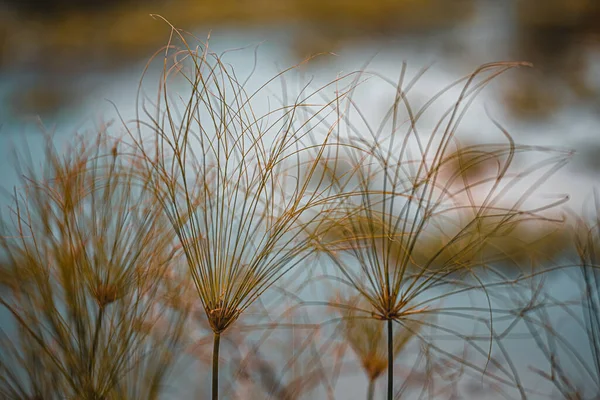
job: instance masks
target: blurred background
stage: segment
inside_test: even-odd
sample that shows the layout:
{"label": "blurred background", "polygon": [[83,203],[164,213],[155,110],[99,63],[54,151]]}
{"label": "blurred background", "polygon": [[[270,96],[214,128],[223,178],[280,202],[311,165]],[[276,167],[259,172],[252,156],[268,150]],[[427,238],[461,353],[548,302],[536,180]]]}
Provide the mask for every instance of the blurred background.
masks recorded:
{"label": "blurred background", "polygon": [[405,61],[416,69],[435,63],[428,78],[462,76],[483,62],[503,60],[530,61],[536,68],[519,71],[502,80],[491,101],[500,105],[511,133],[517,136],[529,134],[532,142],[543,140],[546,144],[560,143],[579,151],[572,165],[579,174],[595,174],[599,168],[600,140],[596,142],[600,99],[600,2],[593,0],[548,0],[542,4],[536,0],[370,0],[221,0],[217,2],[201,0],[46,0],[1,0],[0,5],[0,117],[2,133],[23,134],[23,121],[39,116],[44,122],[65,121],[77,124],[87,119],[109,112],[103,99],[130,107],[145,61],[168,40],[169,26],[149,14],[159,14],[177,27],[196,33],[203,39],[211,31],[213,45],[226,49],[263,43],[259,61],[266,67],[254,76],[264,81],[274,66],[286,67],[318,52],[331,52],[340,56],[321,59],[312,65],[315,75],[328,69],[330,80],[337,71],[358,68],[370,57],[377,55],[372,65]]}
{"label": "blurred background", "polygon": [[221,0],[217,2],[201,0],[45,0],[2,0],[0,12],[0,60],[3,108],[16,113],[49,115],[72,105],[90,91],[78,78],[94,73],[118,71],[131,64],[146,59],[167,41],[168,30],[165,24],[152,18],[148,14],[160,14],[177,27],[197,32],[212,30],[214,35],[237,32],[240,46],[250,44],[248,37],[277,42],[286,52],[287,57],[298,59],[322,51],[339,53],[349,48],[365,47],[365,59],[384,46],[386,52],[401,53],[411,62],[409,47],[431,52],[435,61],[445,66],[473,66],[485,61],[504,59],[532,61],[537,68],[526,77],[516,77],[502,92],[503,100],[515,117],[543,119],[570,107],[599,109],[599,73],[593,69],[600,45],[600,2],[593,0],[548,0],[542,4],[536,0],[420,0]]}

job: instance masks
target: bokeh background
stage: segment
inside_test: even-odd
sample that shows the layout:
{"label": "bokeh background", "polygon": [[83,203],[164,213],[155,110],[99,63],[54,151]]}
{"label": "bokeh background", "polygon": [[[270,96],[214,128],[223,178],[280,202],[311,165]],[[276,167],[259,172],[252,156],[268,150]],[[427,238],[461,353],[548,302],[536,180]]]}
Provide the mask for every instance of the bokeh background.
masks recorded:
{"label": "bokeh background", "polygon": [[[406,61],[415,69],[434,64],[426,80],[439,82],[429,95],[451,81],[452,77],[464,75],[483,62],[506,60],[530,61],[536,68],[518,71],[503,79],[489,101],[501,106],[503,121],[514,135],[545,144],[561,143],[578,151],[571,166],[578,174],[595,175],[599,170],[600,135],[597,131],[600,99],[600,3],[594,0],[503,0],[370,0],[222,0],[218,1],[190,0],[97,0],[2,0],[0,8],[0,115],[3,135],[22,134],[24,122],[38,116],[48,124],[59,121],[64,131],[92,117],[104,117],[111,111],[104,100],[111,100],[126,108],[134,97],[133,91],[145,62],[168,38],[169,26],[149,14],[160,14],[177,27],[196,33],[204,39],[210,31],[214,47],[223,49],[262,44],[259,55],[262,69],[255,74],[256,80],[266,80],[271,72],[319,52],[332,52],[339,56],[322,58],[311,64],[312,72],[333,78],[336,72],[360,67],[368,58],[376,56],[371,66],[380,67],[385,64],[393,75],[397,74],[399,62]],[[238,69],[251,62],[240,56]]]}

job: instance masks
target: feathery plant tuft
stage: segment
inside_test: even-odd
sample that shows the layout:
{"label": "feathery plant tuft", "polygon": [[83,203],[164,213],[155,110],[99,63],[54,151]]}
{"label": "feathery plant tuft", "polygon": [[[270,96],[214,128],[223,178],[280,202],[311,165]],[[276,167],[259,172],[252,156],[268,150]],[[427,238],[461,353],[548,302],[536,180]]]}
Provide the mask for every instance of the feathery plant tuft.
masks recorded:
{"label": "feathery plant tuft", "polygon": [[[362,310],[364,318],[370,316],[387,322],[388,352],[388,400],[393,398],[394,323],[404,330],[420,316],[443,313],[442,300],[454,294],[487,289],[477,272],[479,267],[491,268],[498,259],[486,259],[486,247],[494,236],[510,234],[516,222],[530,220],[550,221],[542,212],[565,201],[561,199],[539,206],[525,206],[535,189],[566,162],[569,153],[547,148],[517,145],[503,128],[497,124],[504,142],[470,149],[472,157],[453,157],[451,151],[456,141],[460,123],[476,97],[494,78],[508,70],[523,65],[518,63],[495,63],[485,65],[436,94],[420,108],[412,109],[409,93],[422,74],[408,81],[404,65],[396,82],[380,77],[394,88],[395,97],[379,126],[372,126],[350,93],[340,112],[339,142],[345,143],[337,156],[327,160],[324,168],[337,191],[344,194],[335,208],[319,226],[315,234],[328,240],[321,247],[338,267],[342,283],[357,290],[373,310]],[[460,92],[453,105],[445,111],[431,129],[425,133],[421,121],[435,101],[457,88]],[[518,169],[512,163],[519,153],[536,155],[535,161]],[[459,333],[438,323],[422,322],[425,326],[460,337]],[[465,169],[476,170],[479,164],[490,172],[481,177],[462,173]],[[442,238],[437,246],[428,246],[433,235]],[[468,162],[455,172],[446,166]],[[519,190],[519,183],[529,178],[527,189]],[[461,318],[474,320],[472,313],[464,313]],[[337,159],[351,165],[337,168]],[[434,350],[444,353],[442,349],[431,345]]]}
{"label": "feathery plant tuft", "polygon": [[40,398],[123,399],[158,398],[169,370],[175,360],[182,320],[174,316],[169,320],[168,328],[160,332],[152,330],[161,311],[157,296],[161,277],[172,256],[172,236],[165,228],[164,221],[144,187],[136,185],[132,168],[119,153],[118,143],[107,138],[102,131],[93,141],[82,136],[63,152],[55,148],[52,136],[47,136],[45,156],[41,166],[20,164],[24,184],[15,191],[13,204],[2,226],[1,251],[6,263],[3,267],[3,290],[0,303],[11,318],[11,324],[2,333],[3,354],[0,358],[0,394],[7,399]]}
{"label": "feathery plant tuft", "polygon": [[[148,120],[139,121],[131,136],[142,154],[146,172],[141,176],[153,186],[155,194],[177,237],[214,336],[212,396],[218,398],[218,367],[220,338],[252,303],[283,275],[308,257],[310,239],[304,233],[305,216],[308,209],[325,201],[324,191],[311,191],[308,182],[315,178],[319,156],[328,144],[328,137],[312,149],[318,156],[306,170],[292,167],[305,150],[301,145],[301,138],[310,134],[321,122],[321,114],[333,113],[330,106],[338,97],[318,105],[320,88],[312,91],[304,87],[293,103],[256,115],[252,98],[267,91],[269,84],[281,78],[288,70],[284,71],[253,92],[247,92],[246,84],[220,56],[210,51],[206,44],[192,49],[183,33],[173,28],[171,35],[182,43],[183,50],[170,52],[172,42],[167,46],[158,103],[149,109],[146,103],[141,104]],[[187,93],[176,94],[169,86],[174,78],[187,83]]]}

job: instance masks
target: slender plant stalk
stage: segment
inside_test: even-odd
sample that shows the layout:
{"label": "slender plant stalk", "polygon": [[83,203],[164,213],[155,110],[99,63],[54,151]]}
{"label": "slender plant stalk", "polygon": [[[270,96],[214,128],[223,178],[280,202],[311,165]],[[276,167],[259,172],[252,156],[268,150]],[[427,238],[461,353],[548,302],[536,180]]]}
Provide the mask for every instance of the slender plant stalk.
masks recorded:
{"label": "slender plant stalk", "polygon": [[393,400],[393,364],[394,360],[393,351],[393,328],[392,323],[394,322],[390,319],[387,320],[388,330],[388,400]]}
{"label": "slender plant stalk", "polygon": [[90,357],[88,370],[91,378],[93,370],[100,333],[102,327],[102,323],[104,314],[104,306],[100,306],[97,317],[96,322],[95,330],[92,344],[91,353],[91,357]]}
{"label": "slender plant stalk", "polygon": [[218,392],[219,390],[218,385],[219,375],[218,377],[219,371],[219,357],[220,337],[220,333],[214,333],[213,357],[212,364],[212,400],[218,400]]}
{"label": "slender plant stalk", "polygon": [[372,400],[374,399],[375,385],[375,379],[371,378],[369,378],[368,390],[367,395],[367,400]]}

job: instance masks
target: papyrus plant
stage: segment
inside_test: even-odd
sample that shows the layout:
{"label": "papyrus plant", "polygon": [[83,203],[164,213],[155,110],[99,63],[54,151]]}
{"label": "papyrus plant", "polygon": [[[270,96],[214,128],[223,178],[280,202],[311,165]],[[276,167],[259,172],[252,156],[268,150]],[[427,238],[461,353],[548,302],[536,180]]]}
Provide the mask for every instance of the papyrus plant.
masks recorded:
{"label": "papyrus plant", "polygon": [[[158,101],[150,109],[148,102],[140,103],[145,111],[130,135],[142,154],[146,172],[141,177],[153,186],[156,197],[177,237],[214,336],[212,384],[212,399],[218,398],[218,367],[220,338],[249,306],[268,288],[294,266],[301,264],[308,254],[310,240],[304,236],[301,219],[307,209],[324,200],[322,193],[310,191],[308,183],[315,174],[319,156],[328,143],[328,137],[311,149],[317,153],[317,159],[304,170],[290,167],[290,160],[299,160],[303,150],[300,140],[319,124],[320,111],[332,112],[328,101],[319,106],[316,102],[323,100],[304,88],[294,102],[257,115],[253,108],[255,96],[266,96],[268,84],[282,76],[277,76],[254,92],[248,92],[245,83],[223,59],[203,45],[191,49],[183,34],[173,29],[173,37],[182,43],[183,50],[166,54]],[[178,93],[169,86],[174,78],[186,83],[185,92]],[[265,98],[260,98],[262,104],[268,104]]]}
{"label": "papyrus plant", "polygon": [[[563,199],[533,206],[527,204],[535,189],[566,162],[567,153],[536,147],[517,145],[506,131],[497,125],[503,142],[491,144],[485,153],[483,144],[470,161],[470,168],[491,161],[495,166],[489,175],[476,179],[470,179],[460,172],[445,174],[445,166],[454,161],[451,156],[460,125],[477,94],[495,77],[520,64],[510,63],[486,64],[435,95],[420,108],[413,108],[409,94],[419,76],[409,81],[403,67],[397,82],[381,78],[395,89],[394,100],[379,125],[372,126],[351,95],[340,118],[347,129],[340,128],[339,141],[348,141],[326,169],[341,194],[340,202],[319,226],[316,234],[327,239],[321,250],[329,254],[339,270],[342,283],[358,291],[371,307],[361,310],[364,318],[370,316],[387,322],[388,353],[388,400],[393,398],[394,322],[401,329],[408,329],[408,325],[420,315],[444,313],[440,301],[454,294],[473,290],[486,290],[484,283],[478,275],[479,267],[492,267],[490,260],[486,260],[486,247],[497,232],[508,234],[516,220],[543,219],[542,211],[563,201]],[[422,120],[436,100],[458,88],[458,94],[453,105],[437,117],[436,122],[424,129]],[[460,336],[455,330],[436,323],[423,323],[445,334]],[[518,154],[525,154],[533,160],[519,168],[512,163]],[[336,160],[340,157],[351,165],[337,174]],[[473,312],[457,312],[455,316],[474,321]],[[439,237],[438,245],[430,246],[432,234]],[[519,183],[528,180],[525,188]]]}
{"label": "papyrus plant", "polygon": [[21,187],[15,189],[12,205],[4,213],[0,249],[4,264],[0,304],[11,323],[3,323],[0,363],[0,394],[5,399],[157,399],[167,374],[175,359],[181,324],[176,315],[169,317],[168,329],[155,332],[153,328],[162,310],[157,295],[161,277],[171,258],[173,235],[166,230],[163,218],[144,187],[134,184],[132,168],[119,153],[118,144],[106,138],[103,130],[96,138],[76,137],[73,144],[59,150],[50,136],[46,140],[46,149],[41,160],[18,163],[23,178]]}

